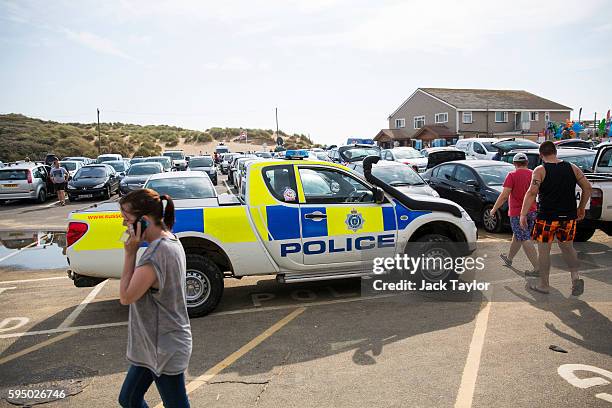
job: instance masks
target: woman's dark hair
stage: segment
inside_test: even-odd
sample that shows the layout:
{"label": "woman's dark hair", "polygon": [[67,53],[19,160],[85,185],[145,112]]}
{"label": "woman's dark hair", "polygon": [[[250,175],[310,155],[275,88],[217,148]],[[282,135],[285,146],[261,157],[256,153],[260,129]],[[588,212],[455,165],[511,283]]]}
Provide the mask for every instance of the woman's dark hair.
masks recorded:
{"label": "woman's dark hair", "polygon": [[[140,218],[145,215],[149,216],[156,224],[167,230],[171,230],[175,221],[175,213],[173,200],[167,195],[160,196],[157,192],[151,189],[140,189],[131,192],[121,198],[119,201],[120,206],[128,205],[129,212]],[[166,206],[163,205],[163,201],[166,201]]]}

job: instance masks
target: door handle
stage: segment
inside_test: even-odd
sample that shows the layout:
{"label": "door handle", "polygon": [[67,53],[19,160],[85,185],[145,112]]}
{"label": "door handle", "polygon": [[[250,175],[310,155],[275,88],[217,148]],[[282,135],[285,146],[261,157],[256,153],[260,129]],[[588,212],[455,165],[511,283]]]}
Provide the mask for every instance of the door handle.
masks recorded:
{"label": "door handle", "polygon": [[319,211],[314,211],[316,212],[306,214],[305,213],[304,218],[308,219],[312,219],[314,221],[320,221],[327,218],[327,215]]}

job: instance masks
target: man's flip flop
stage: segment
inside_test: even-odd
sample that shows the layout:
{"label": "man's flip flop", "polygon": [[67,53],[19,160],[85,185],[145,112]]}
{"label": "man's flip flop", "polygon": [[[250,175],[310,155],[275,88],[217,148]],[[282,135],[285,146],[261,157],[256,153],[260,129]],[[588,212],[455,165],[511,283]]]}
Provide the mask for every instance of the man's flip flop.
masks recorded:
{"label": "man's flip flop", "polygon": [[577,279],[574,283],[572,287],[572,296],[579,296],[583,294],[584,292],[584,283],[583,279]]}
{"label": "man's flip flop", "polygon": [[531,283],[527,285],[528,289],[529,289],[533,291],[543,294],[549,294],[549,291],[543,290],[537,287],[537,285]]}

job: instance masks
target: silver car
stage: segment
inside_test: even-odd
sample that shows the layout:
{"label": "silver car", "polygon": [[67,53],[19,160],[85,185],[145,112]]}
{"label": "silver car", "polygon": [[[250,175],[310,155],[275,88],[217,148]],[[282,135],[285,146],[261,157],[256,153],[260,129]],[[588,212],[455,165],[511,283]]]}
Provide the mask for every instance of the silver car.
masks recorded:
{"label": "silver car", "polygon": [[0,203],[4,203],[8,200],[25,199],[33,200],[39,203],[44,203],[48,196],[55,193],[51,179],[49,175],[50,167],[40,163],[25,163],[9,164],[0,169]]}

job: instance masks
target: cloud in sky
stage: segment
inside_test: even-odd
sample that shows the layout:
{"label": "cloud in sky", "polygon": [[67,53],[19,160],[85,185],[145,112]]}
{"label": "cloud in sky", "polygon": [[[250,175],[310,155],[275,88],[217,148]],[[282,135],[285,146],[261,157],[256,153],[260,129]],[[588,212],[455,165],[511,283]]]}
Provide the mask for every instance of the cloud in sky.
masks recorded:
{"label": "cloud in sky", "polygon": [[138,60],[119,49],[112,41],[108,39],[87,31],[76,31],[66,28],[61,28],[60,31],[64,33],[70,40],[75,42],[97,52],[122,58],[129,61],[138,62]]}

